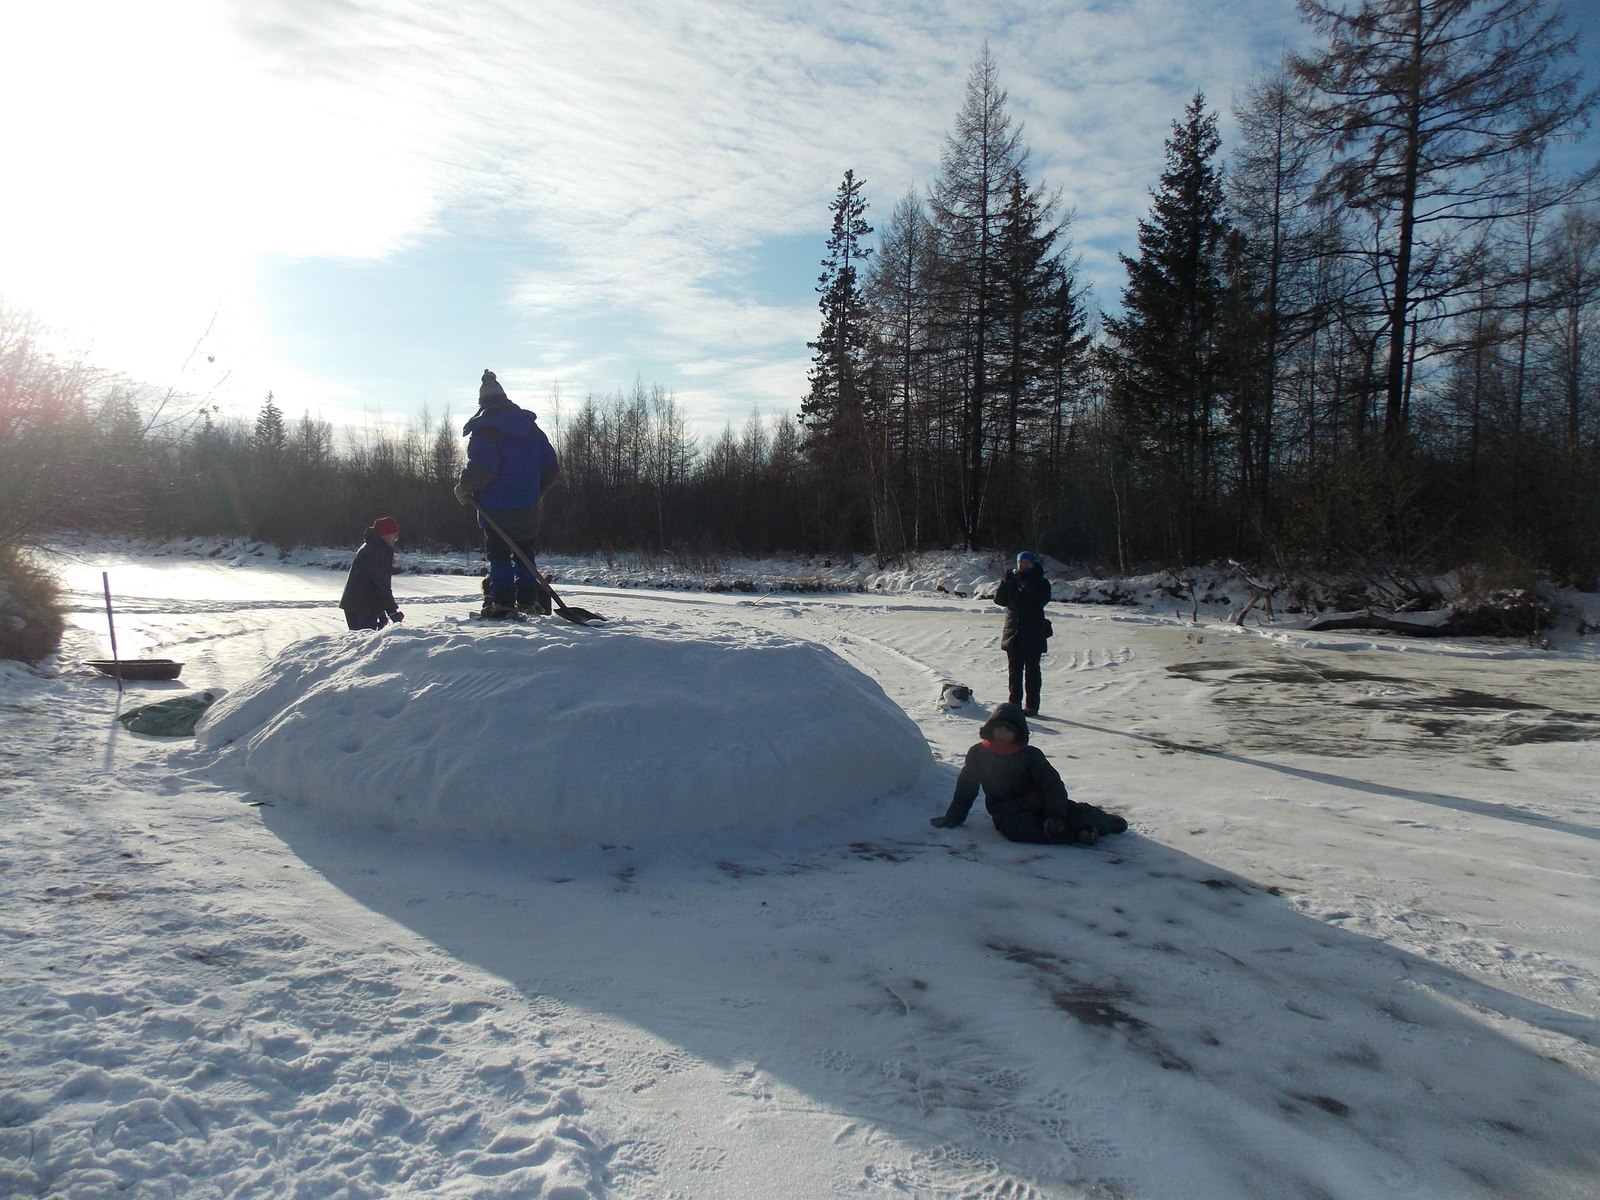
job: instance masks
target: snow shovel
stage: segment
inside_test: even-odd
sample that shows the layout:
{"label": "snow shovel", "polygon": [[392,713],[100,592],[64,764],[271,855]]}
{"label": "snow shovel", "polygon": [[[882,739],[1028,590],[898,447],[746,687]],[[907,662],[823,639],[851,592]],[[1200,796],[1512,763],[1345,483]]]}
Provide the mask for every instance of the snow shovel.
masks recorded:
{"label": "snow shovel", "polygon": [[522,550],[474,500],[472,506],[490,529],[508,545],[516,556],[531,573],[539,588],[547,594],[553,604],[556,614],[570,622],[582,625],[606,620],[605,618],[586,609],[566,606],[540,573],[535,565]]}
{"label": "snow shovel", "polygon": [[184,664],[170,659],[144,659],[122,660],[118,653],[108,572],[102,572],[102,577],[111,647],[113,657],[109,660],[86,660],[86,665],[116,679],[119,693],[123,691],[123,680],[137,681],[177,679]]}

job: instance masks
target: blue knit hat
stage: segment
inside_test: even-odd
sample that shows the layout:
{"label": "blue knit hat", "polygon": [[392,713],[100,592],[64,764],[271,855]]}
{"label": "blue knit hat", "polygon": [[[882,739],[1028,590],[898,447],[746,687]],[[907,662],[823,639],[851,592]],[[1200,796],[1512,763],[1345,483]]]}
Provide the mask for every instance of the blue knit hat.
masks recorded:
{"label": "blue knit hat", "polygon": [[1036,566],[1040,565],[1039,557],[1033,552],[1028,550],[1023,550],[1016,555],[1018,564],[1025,560]]}

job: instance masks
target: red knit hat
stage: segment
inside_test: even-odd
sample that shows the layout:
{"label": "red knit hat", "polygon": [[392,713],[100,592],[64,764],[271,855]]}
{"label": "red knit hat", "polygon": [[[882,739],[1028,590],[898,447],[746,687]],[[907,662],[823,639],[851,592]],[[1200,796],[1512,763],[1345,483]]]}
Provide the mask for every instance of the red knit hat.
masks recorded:
{"label": "red knit hat", "polygon": [[398,522],[391,516],[383,516],[376,519],[372,525],[373,531],[381,536],[396,534],[400,531]]}

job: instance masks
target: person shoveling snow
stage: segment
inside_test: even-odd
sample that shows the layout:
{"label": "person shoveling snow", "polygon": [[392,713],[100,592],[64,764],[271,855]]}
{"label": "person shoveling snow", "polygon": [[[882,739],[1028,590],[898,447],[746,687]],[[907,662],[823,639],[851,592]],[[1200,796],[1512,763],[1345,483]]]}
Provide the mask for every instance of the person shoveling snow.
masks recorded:
{"label": "person shoveling snow", "polygon": [[453,490],[458,502],[475,510],[482,530],[488,566],[487,589],[481,612],[484,617],[499,619],[521,612],[550,613],[550,597],[541,585],[535,558],[542,495],[560,468],[557,453],[532,412],[512,403],[493,371],[486,369],[481,376],[478,411],[464,426],[462,435],[468,437],[467,461]]}

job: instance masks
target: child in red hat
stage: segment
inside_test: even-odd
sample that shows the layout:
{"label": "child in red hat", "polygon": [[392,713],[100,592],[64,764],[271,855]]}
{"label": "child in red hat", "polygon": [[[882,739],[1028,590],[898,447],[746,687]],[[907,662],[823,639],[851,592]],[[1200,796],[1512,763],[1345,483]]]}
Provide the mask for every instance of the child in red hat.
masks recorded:
{"label": "child in red hat", "polygon": [[354,557],[340,603],[350,629],[381,629],[390,621],[401,622],[405,614],[397,607],[392,590],[394,551],[399,532],[398,522],[391,516],[381,516],[364,532],[363,543]]}

